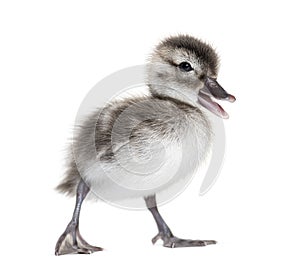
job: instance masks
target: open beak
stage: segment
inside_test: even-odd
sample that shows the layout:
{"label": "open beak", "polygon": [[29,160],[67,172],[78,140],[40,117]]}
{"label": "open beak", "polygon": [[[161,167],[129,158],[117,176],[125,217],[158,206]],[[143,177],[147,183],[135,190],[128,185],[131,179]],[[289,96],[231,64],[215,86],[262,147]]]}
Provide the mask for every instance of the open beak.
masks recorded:
{"label": "open beak", "polygon": [[199,90],[198,97],[198,102],[207,109],[218,116],[224,119],[228,119],[230,117],[229,116],[225,110],[217,103],[211,98],[214,98],[220,100],[225,100],[230,102],[234,102],[236,100],[234,96],[230,94],[227,93],[219,84],[215,79],[208,77],[207,77],[205,81],[204,86],[203,88]]}

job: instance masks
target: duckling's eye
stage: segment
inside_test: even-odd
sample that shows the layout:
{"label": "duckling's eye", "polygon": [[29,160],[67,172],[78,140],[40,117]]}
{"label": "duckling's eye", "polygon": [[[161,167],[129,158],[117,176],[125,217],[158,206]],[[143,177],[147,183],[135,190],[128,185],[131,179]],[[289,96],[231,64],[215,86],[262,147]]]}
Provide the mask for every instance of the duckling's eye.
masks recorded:
{"label": "duckling's eye", "polygon": [[188,72],[193,70],[193,69],[190,63],[186,62],[182,62],[177,66],[183,71]]}

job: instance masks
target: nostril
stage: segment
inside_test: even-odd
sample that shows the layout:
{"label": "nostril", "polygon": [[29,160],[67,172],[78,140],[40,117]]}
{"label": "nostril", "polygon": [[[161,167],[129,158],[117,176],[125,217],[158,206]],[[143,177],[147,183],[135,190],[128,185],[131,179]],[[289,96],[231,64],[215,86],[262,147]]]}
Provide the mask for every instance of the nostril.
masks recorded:
{"label": "nostril", "polygon": [[201,74],[199,77],[200,80],[203,81],[206,79],[206,75],[205,74]]}

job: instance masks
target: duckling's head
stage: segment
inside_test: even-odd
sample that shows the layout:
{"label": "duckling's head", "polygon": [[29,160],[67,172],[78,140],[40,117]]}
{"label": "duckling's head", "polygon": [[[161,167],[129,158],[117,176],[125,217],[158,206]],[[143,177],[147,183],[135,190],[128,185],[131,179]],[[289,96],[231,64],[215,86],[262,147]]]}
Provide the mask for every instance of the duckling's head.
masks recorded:
{"label": "duckling's head", "polygon": [[229,94],[218,84],[217,80],[219,61],[216,52],[207,44],[193,37],[186,35],[178,35],[163,40],[155,49],[149,60],[147,68],[148,78],[148,85],[153,96],[176,99],[196,107],[204,107],[218,116],[224,118],[228,118],[228,115],[219,104],[212,99],[226,100],[231,102],[235,101],[235,97]]}

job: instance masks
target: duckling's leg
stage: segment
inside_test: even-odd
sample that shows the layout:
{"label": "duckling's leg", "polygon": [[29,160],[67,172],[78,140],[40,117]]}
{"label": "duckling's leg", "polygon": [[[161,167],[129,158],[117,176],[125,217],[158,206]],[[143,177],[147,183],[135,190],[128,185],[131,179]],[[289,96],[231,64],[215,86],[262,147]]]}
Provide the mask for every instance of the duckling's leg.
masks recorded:
{"label": "duckling's leg", "polygon": [[179,247],[193,247],[204,246],[212,244],[216,244],[216,241],[212,240],[198,240],[180,239],[173,235],[170,229],[160,214],[157,208],[156,199],[155,195],[145,197],[145,200],[147,207],[152,214],[156,222],[158,229],[158,234],[152,239],[152,243],[155,244],[159,238],[163,241],[163,246],[172,248]]}
{"label": "duckling's leg", "polygon": [[79,231],[79,219],[80,211],[82,203],[89,191],[89,188],[82,179],[78,185],[77,189],[76,198],[76,203],[72,219],[71,220],[63,234],[60,237],[57,242],[55,249],[55,255],[71,254],[72,253],[88,254],[92,253],[96,251],[100,251],[104,250],[100,247],[96,247],[88,244],[82,237]]}

